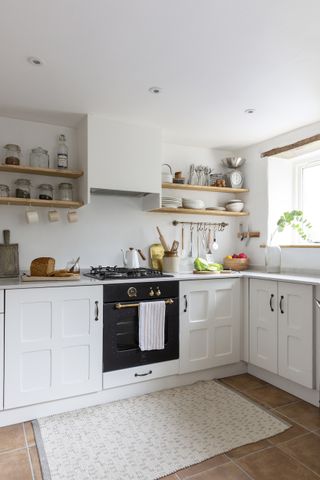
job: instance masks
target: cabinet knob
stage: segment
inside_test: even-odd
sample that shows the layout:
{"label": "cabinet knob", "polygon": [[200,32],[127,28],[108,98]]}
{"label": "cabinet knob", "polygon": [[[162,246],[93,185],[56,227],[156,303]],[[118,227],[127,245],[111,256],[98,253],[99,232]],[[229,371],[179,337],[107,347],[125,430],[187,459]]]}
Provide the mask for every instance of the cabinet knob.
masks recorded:
{"label": "cabinet knob", "polygon": [[159,287],[157,287],[156,292],[155,291],[156,296],[160,296],[161,295],[161,291]]}
{"label": "cabinet knob", "polygon": [[152,297],[156,294],[155,293],[152,287],[150,287],[149,294],[150,297]]}

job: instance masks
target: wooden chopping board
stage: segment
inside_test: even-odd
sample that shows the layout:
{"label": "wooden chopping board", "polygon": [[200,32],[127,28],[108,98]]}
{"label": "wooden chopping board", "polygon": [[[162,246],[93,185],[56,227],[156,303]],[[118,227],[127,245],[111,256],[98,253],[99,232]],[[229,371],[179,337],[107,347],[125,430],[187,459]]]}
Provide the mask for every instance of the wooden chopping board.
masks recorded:
{"label": "wooden chopping board", "polygon": [[10,230],[3,230],[4,243],[0,245],[0,277],[2,278],[11,277],[15,277],[19,276],[19,257],[18,244],[10,244]]}
{"label": "wooden chopping board", "polygon": [[62,277],[62,276],[57,277],[51,276],[45,276],[47,277],[39,276],[32,276],[25,274],[21,275],[21,280],[25,282],[42,282],[63,281],[71,281],[80,280],[80,274],[74,274],[71,276]]}

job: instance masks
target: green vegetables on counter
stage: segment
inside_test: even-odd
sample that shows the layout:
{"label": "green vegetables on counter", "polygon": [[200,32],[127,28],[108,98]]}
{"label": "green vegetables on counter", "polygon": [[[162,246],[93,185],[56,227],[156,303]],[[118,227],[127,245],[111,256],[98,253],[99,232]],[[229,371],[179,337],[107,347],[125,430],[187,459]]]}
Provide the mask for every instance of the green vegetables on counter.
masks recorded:
{"label": "green vegetables on counter", "polygon": [[206,262],[208,261],[202,258],[198,257],[194,260],[194,266],[195,270],[200,271],[207,271],[218,272],[223,270],[223,265],[218,263],[212,263]]}

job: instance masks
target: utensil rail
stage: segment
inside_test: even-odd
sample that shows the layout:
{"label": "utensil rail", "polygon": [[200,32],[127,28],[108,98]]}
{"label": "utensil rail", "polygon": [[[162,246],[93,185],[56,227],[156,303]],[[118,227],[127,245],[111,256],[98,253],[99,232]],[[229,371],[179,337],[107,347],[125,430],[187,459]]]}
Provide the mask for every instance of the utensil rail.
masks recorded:
{"label": "utensil rail", "polygon": [[175,226],[180,225],[178,224],[185,225],[195,226],[198,227],[200,229],[213,226],[213,227],[217,228],[218,231],[224,231],[224,229],[230,224],[223,222],[214,223],[208,222],[197,222],[179,221],[175,220],[171,223]]}

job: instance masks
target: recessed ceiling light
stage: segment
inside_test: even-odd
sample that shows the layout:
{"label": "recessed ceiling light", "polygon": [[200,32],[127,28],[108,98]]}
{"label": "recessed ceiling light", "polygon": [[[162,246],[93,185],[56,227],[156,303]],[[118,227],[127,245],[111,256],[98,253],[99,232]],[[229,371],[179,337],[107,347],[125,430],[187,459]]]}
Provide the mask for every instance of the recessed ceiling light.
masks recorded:
{"label": "recessed ceiling light", "polygon": [[154,87],[150,87],[149,90],[149,92],[156,95],[160,94],[162,90],[160,87],[152,86]]}
{"label": "recessed ceiling light", "polygon": [[36,57],[28,57],[28,59],[27,59],[29,63],[35,66],[42,66],[43,64],[42,60]]}
{"label": "recessed ceiling light", "polygon": [[248,114],[250,115],[255,113],[255,109],[253,108],[249,108],[245,110],[244,113]]}

